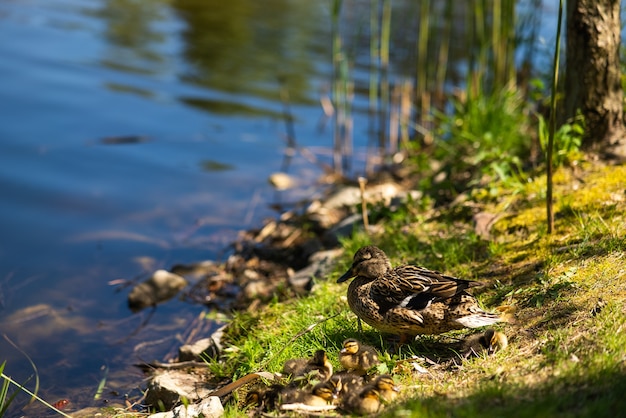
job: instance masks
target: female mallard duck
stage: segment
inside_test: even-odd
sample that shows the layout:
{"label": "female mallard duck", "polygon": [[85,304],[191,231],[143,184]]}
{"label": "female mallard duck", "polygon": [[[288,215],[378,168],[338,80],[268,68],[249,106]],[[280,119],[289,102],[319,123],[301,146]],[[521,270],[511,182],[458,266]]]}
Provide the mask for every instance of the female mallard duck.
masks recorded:
{"label": "female mallard duck", "polygon": [[401,342],[405,342],[407,337],[414,337],[420,334],[438,334],[457,329],[478,327],[490,325],[502,320],[499,315],[486,312],[480,308],[476,299],[465,290],[481,283],[451,277],[425,268],[411,265],[405,265],[393,268],[386,254],[376,246],[367,246],[357,250],[351,268],[336,281],[341,283],[355,276],[348,289],[348,303],[352,311],[361,319],[381,332],[401,335]]}
{"label": "female mallard duck", "polygon": [[365,375],[370,368],[380,363],[376,350],[370,346],[361,344],[358,340],[351,338],[345,340],[339,354],[339,360],[344,369],[348,370],[360,375]]}

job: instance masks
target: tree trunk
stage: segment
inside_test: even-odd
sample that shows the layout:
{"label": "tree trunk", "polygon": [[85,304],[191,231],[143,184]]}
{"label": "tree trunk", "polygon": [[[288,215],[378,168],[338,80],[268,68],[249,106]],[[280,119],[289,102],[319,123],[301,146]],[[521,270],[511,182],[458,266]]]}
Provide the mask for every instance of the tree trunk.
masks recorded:
{"label": "tree trunk", "polygon": [[621,28],[620,23],[620,0],[567,0],[567,39],[565,93],[565,113],[568,118],[575,116],[577,109],[581,110],[585,118],[586,130],[583,146],[587,149],[595,151],[603,151],[618,157],[626,158],[626,145],[623,118],[623,95],[619,57]]}

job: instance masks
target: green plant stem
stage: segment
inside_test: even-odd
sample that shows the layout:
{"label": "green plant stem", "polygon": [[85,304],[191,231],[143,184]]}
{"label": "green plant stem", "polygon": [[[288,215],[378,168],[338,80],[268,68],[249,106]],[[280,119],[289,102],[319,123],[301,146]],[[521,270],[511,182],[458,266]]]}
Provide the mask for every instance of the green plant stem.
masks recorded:
{"label": "green plant stem", "polygon": [[546,229],[550,235],[554,230],[553,192],[553,169],[552,165],[553,155],[554,139],[556,127],[556,101],[558,78],[559,63],[561,30],[562,20],[563,0],[559,0],[559,9],[557,29],[555,50],[553,62],[551,106],[548,143],[547,152],[547,181],[546,204],[547,218],[548,224]]}
{"label": "green plant stem", "polygon": [[[36,397],[36,395],[39,391],[40,383],[38,370],[35,364],[28,354],[18,346],[5,334],[3,334],[4,339],[23,355],[27,360],[30,364],[34,371],[35,383],[34,393]],[[29,403],[31,403],[34,401],[35,397],[32,397]]]}
{"label": "green plant stem", "polygon": [[3,372],[0,376],[2,378],[16,386],[21,390],[33,397],[43,404],[49,408],[62,415],[69,418],[73,418],[71,416],[58,409],[38,396],[34,393],[30,391],[26,388],[13,380],[8,376],[7,377]]}

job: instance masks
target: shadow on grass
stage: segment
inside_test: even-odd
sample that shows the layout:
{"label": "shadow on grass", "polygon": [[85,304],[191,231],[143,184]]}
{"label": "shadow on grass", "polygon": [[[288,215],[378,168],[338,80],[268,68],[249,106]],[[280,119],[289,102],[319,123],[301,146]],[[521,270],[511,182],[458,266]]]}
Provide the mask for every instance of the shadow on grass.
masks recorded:
{"label": "shadow on grass", "polygon": [[620,416],[626,408],[626,374],[622,371],[604,369],[594,374],[561,376],[547,383],[535,386],[519,386],[495,379],[487,381],[481,385],[475,393],[464,397],[456,398],[437,396],[412,400],[388,410],[383,416],[408,416],[402,411],[410,411],[410,416],[431,417],[522,417],[597,417]]}

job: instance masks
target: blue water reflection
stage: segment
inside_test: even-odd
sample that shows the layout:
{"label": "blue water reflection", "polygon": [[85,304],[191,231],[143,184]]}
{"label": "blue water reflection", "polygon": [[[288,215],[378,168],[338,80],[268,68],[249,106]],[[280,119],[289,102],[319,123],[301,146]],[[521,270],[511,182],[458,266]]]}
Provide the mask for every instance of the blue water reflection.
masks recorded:
{"label": "blue water reflection", "polygon": [[[281,167],[285,128],[279,96],[281,86],[290,89],[296,119],[300,120],[300,140],[309,144],[327,140],[315,130],[320,111],[316,85],[323,83],[317,62],[322,56],[324,37],[302,32],[318,28],[313,18],[323,7],[276,1],[259,6],[253,1],[226,2],[130,0],[38,0],[0,3],[0,116],[0,331],[32,358],[41,378],[41,396],[51,401],[68,397],[75,407],[91,404],[104,365],[109,365],[108,389],[127,394],[142,380],[132,363],[162,358],[177,344],[176,337],[203,308],[174,301],[158,308],[146,327],[140,328],[147,314],[131,315],[126,305],[126,291],[119,292],[107,283],[180,263],[216,258],[240,229],[260,224],[262,218],[272,215],[266,204],[275,195],[265,179]],[[25,357],[5,339],[0,340],[0,360],[8,360],[6,373],[23,382],[33,373]],[[305,170],[311,180],[318,169],[296,159],[292,170]],[[138,350],[140,343],[165,339],[165,343]],[[120,399],[111,393],[103,398]]]}

